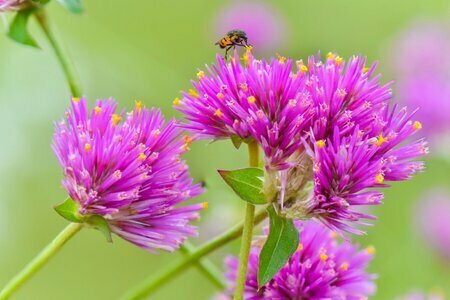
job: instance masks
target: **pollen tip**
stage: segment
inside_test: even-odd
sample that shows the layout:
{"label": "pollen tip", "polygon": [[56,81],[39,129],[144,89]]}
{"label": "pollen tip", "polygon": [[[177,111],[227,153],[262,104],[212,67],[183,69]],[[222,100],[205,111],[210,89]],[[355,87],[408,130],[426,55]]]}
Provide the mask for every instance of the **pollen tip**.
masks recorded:
{"label": "pollen tip", "polygon": [[217,109],[214,114],[215,116],[222,117],[223,115],[222,111],[219,109]]}
{"label": "pollen tip", "polygon": [[84,146],[84,148],[85,152],[89,152],[92,148],[91,144],[90,143],[86,143]]}
{"label": "pollen tip", "polygon": [[416,120],[413,124],[414,129],[419,130],[423,127],[422,126],[421,122],[417,121]]}
{"label": "pollen tip", "polygon": [[325,140],[318,140],[316,143],[317,147],[320,149],[322,149],[325,145],[326,144]]}
{"label": "pollen tip", "polygon": [[303,250],[303,244],[301,243],[299,243],[297,249],[297,251],[299,251]]}
{"label": "pollen tip", "polygon": [[320,260],[322,261],[326,261],[328,259],[328,255],[324,253],[320,254]]}
{"label": "pollen tip", "polygon": [[366,253],[371,255],[375,254],[376,251],[374,246],[370,246],[366,248],[365,251]]}
{"label": "pollen tip", "polygon": [[379,173],[376,177],[375,179],[378,184],[382,184],[384,181],[384,177],[382,173]]}
{"label": "pollen tip", "polygon": [[113,114],[111,118],[112,122],[112,125],[115,126],[122,120],[122,117],[120,115],[114,114]]}
{"label": "pollen tip", "polygon": [[72,97],[72,102],[77,103],[81,100],[80,99],[79,97]]}
{"label": "pollen tip", "polygon": [[138,157],[138,160],[142,161],[146,159],[148,157],[145,155],[146,154],[141,152]]}
{"label": "pollen tip", "polygon": [[179,97],[176,97],[173,101],[173,105],[175,106],[179,106],[181,102]]}
{"label": "pollen tip", "polygon": [[97,115],[101,113],[102,109],[101,107],[97,106],[94,108],[94,114]]}
{"label": "pollen tip", "polygon": [[204,210],[208,210],[209,208],[209,203],[207,202],[203,202],[202,205],[202,207]]}
{"label": "pollen tip", "polygon": [[247,99],[248,103],[251,104],[255,103],[256,102],[256,98],[253,96],[249,96]]}
{"label": "pollen tip", "polygon": [[204,71],[199,70],[201,71],[197,72],[197,75],[198,79],[202,79],[206,76],[205,75]]}
{"label": "pollen tip", "polygon": [[188,94],[196,98],[198,98],[198,93],[193,89],[189,89],[188,92]]}
{"label": "pollen tip", "polygon": [[345,262],[341,264],[340,269],[344,271],[348,270],[349,266],[350,265],[346,262]]}
{"label": "pollen tip", "polygon": [[138,113],[142,107],[142,101],[138,100],[135,100],[135,108]]}

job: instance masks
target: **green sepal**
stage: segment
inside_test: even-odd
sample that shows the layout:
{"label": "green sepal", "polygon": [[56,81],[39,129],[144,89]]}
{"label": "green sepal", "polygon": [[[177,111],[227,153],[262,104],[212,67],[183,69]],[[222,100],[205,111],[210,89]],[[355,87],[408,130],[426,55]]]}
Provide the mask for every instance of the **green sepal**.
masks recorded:
{"label": "green sepal", "polygon": [[60,215],[66,219],[71,222],[79,223],[83,223],[85,221],[84,217],[80,214],[79,213],[79,205],[74,200],[69,197],[66,201],[61,204],[54,206],[55,211]]}
{"label": "green sepal", "polygon": [[62,6],[64,6],[70,13],[77,14],[81,14],[84,10],[83,6],[80,0],[58,0]]}
{"label": "green sepal", "polygon": [[112,242],[111,230],[107,222],[102,216],[98,215],[93,215],[86,218],[86,223],[91,227],[96,229],[100,231],[105,237],[108,242]]}
{"label": "green sepal", "polygon": [[231,140],[233,144],[236,149],[239,149],[241,145],[243,142],[243,140],[239,137],[236,135],[232,135],[231,138]]}
{"label": "green sepal", "polygon": [[286,263],[295,252],[299,244],[299,234],[292,219],[286,219],[278,215],[274,208],[271,204],[267,209],[270,220],[270,229],[269,234],[259,256],[258,279],[258,285],[263,286],[273,278]]}
{"label": "green sepal", "polygon": [[262,191],[263,185],[264,171],[259,168],[243,168],[245,169],[229,170],[218,170],[219,173],[224,180],[234,191],[241,199],[247,202],[254,204],[266,204],[267,202],[266,198]]}
{"label": "green sepal", "polygon": [[30,17],[36,10],[35,6],[27,9],[25,9],[18,12],[17,13],[9,27],[7,35],[13,40],[21,44],[31,46],[37,48],[39,48],[38,44],[28,31],[27,26]]}

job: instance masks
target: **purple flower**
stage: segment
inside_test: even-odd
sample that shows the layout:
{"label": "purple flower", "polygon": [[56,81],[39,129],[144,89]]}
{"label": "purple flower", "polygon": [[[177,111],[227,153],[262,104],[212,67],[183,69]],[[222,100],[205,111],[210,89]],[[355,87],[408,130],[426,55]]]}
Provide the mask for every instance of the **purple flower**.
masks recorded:
{"label": "purple flower", "polygon": [[19,10],[29,1],[27,0],[0,0],[0,13],[3,12]]}
{"label": "purple flower", "polygon": [[424,123],[424,133],[432,139],[438,139],[440,146],[444,134],[450,134],[450,123],[447,118],[450,113],[450,78],[450,59],[448,55],[450,48],[450,27],[447,23],[428,20],[416,21],[404,30],[393,45],[393,51],[395,55],[393,59],[395,70],[398,89],[397,90],[400,99],[406,104],[413,107],[419,107],[418,116]]}
{"label": "purple flower", "polygon": [[293,61],[282,57],[268,61],[255,59],[248,48],[241,65],[236,54],[228,63],[218,55],[218,64],[198,72],[198,81],[193,82],[194,89],[183,93],[183,100],[176,99],[174,103],[176,108],[185,114],[185,119],[189,122],[183,126],[203,138],[209,139],[238,138],[245,142],[256,140],[262,148],[265,156],[265,169],[264,192],[269,201],[277,201],[282,213],[291,218],[300,219],[317,218],[335,230],[341,229],[360,234],[350,226],[374,217],[355,211],[355,206],[381,204],[382,194],[377,188],[387,187],[386,182],[406,180],[423,168],[423,163],[412,160],[428,152],[425,140],[405,142],[422,127],[420,122],[412,120],[413,114],[391,102],[392,95],[389,85],[380,85],[380,75],[373,75],[376,66],[366,67],[365,58],[353,57],[346,63],[337,54],[329,53],[323,61],[318,57],[310,57],[305,65],[302,60],[295,61],[296,71],[292,70]]}
{"label": "purple flower", "polygon": [[79,214],[83,216],[99,215],[105,218],[112,232],[125,239],[145,249],[153,252],[157,249],[173,251],[185,240],[187,235],[194,235],[197,229],[188,223],[198,218],[198,211],[202,209],[202,204],[183,206],[177,206],[202,192],[200,185],[193,185],[188,173],[187,165],[180,159],[180,155],[185,152],[191,138],[179,139],[180,133],[173,121],[165,122],[159,110],[143,108],[141,102],[136,102],[135,111],[116,113],[117,104],[113,100],[97,101],[96,106],[89,112],[85,99],[73,98],[71,110],[66,111],[66,119],[56,125],[52,147],[63,168],[65,176],[62,183],[69,195],[79,206]]}
{"label": "purple flower", "polygon": [[[261,241],[256,241],[251,250],[248,267],[248,272],[245,285],[245,298],[254,300],[263,299],[362,299],[373,294],[376,288],[374,282],[375,276],[366,272],[367,265],[373,257],[374,247],[369,247],[361,251],[358,246],[347,242],[338,242],[335,233],[319,223],[309,222],[297,223],[300,233],[300,243],[297,250],[280,271],[265,285],[258,288],[257,279],[259,255],[261,248]],[[227,270],[225,275],[230,286],[225,293],[224,299],[230,299],[235,289],[235,282],[239,260],[235,257],[228,257],[225,262]]]}
{"label": "purple flower", "polygon": [[431,247],[435,250],[444,258],[450,261],[450,194],[442,190],[435,189],[428,192],[419,203],[419,204],[416,210],[415,218],[419,223],[421,233]]}
{"label": "purple flower", "polygon": [[221,9],[217,15],[215,22],[216,32],[217,37],[222,36],[231,29],[240,29],[245,31],[249,38],[249,43],[253,45],[258,51],[268,52],[279,48],[282,43],[286,40],[286,26],[284,18],[277,9],[264,1],[234,1]]}

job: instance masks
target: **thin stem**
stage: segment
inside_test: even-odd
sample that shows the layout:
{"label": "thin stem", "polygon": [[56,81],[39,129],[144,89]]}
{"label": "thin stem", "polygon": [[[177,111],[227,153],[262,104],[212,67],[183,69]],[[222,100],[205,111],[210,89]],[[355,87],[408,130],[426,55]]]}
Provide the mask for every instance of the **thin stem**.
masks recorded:
{"label": "thin stem", "polygon": [[[236,280],[236,288],[234,296],[234,300],[242,300],[244,292],[247,272],[248,262],[252,239],[253,231],[253,221],[255,210],[255,206],[250,203],[246,203],[246,210],[244,222],[244,227],[242,236],[240,252],[239,257],[239,263],[238,272]],[[259,149],[258,145],[254,140],[248,144],[249,159],[249,163],[250,167],[258,167],[259,159]]]}
{"label": "thin stem", "polygon": [[7,299],[18,289],[32,276],[44,266],[61,248],[64,244],[80,230],[84,226],[80,223],[70,223],[63,231],[59,233],[53,241],[49,244],[20,272],[7,283],[0,293],[0,300],[4,300]]}
{"label": "thin stem", "polygon": [[[226,286],[223,280],[221,272],[217,268],[209,259],[203,258],[196,263],[198,270],[214,284],[219,290],[223,290]],[[185,254],[189,254],[195,251],[195,247],[188,242],[185,242],[179,249]]]}
{"label": "thin stem", "polygon": [[[242,223],[235,226],[221,235],[202,245],[179,261],[175,263],[156,275],[144,280],[143,282],[127,292],[122,299],[142,299],[147,296],[184,271],[191,265],[197,261],[202,257],[210,253],[224,245],[241,236],[243,229],[243,223]],[[258,224],[267,217],[267,213],[265,209],[263,209],[255,213],[254,224]]]}
{"label": "thin stem", "polygon": [[71,92],[73,97],[82,97],[82,92],[75,75],[74,69],[70,60],[61,47],[50,28],[45,11],[43,8],[35,13],[36,18],[43,31],[55,53],[58,60],[62,68]]}

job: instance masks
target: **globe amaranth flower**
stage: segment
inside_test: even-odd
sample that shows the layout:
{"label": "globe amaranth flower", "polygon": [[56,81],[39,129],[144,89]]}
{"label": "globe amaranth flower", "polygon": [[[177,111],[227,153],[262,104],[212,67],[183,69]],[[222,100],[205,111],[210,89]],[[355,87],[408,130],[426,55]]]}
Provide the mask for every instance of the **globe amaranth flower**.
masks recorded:
{"label": "globe amaranth flower", "polygon": [[319,56],[311,56],[305,64],[302,60],[294,61],[281,57],[268,61],[255,59],[248,48],[240,64],[237,54],[227,62],[219,56],[217,64],[198,72],[198,81],[193,81],[194,89],[183,93],[183,99],[174,100],[175,107],[184,113],[187,121],[185,128],[207,139],[239,138],[245,141],[256,140],[262,148],[265,156],[265,167],[264,192],[269,201],[277,201],[282,214],[295,219],[318,218],[334,230],[341,229],[358,233],[350,225],[374,217],[356,211],[355,206],[380,204],[383,196],[377,189],[388,186],[385,182],[405,180],[423,168],[423,164],[412,160],[429,152],[423,139],[407,142],[422,126],[420,122],[412,119],[414,113],[391,103],[392,94],[389,85],[380,85],[380,75],[374,75],[376,65],[367,68],[365,58],[353,57],[346,63],[337,54],[329,53],[323,61]]}
{"label": "globe amaranth flower", "polygon": [[135,110],[127,113],[116,113],[117,105],[113,100],[98,101],[92,110],[88,110],[86,100],[74,98],[72,102],[72,109],[66,111],[66,119],[56,125],[52,147],[64,171],[65,176],[62,183],[69,195],[79,206],[78,213],[82,216],[100,215],[105,218],[112,232],[124,239],[152,252],[158,249],[173,251],[185,240],[186,236],[196,234],[196,228],[188,223],[198,218],[198,211],[202,209],[203,204],[183,206],[178,205],[203,192],[198,184],[192,184],[192,180],[189,176],[187,165],[180,159],[180,155],[185,152],[190,142],[190,138],[180,139],[180,132],[173,120],[166,123],[159,110],[145,108],[137,101]]}
{"label": "globe amaranth flower", "polygon": [[450,194],[444,190],[440,189],[434,189],[427,192],[421,199],[416,208],[414,218],[418,223],[419,231],[430,247],[448,261],[450,261]]}
{"label": "globe amaranth flower", "polygon": [[215,24],[215,33],[217,37],[223,35],[231,29],[239,29],[244,30],[249,38],[249,43],[253,45],[258,51],[267,52],[279,49],[287,39],[287,27],[285,18],[277,9],[277,8],[262,0],[256,1],[241,1],[233,1],[220,8],[214,20]]}
{"label": "globe amaranth flower", "polygon": [[27,5],[28,0],[0,0],[0,13],[3,12],[20,10],[22,8]]}
{"label": "globe amaranth flower", "polygon": [[450,59],[448,55],[450,48],[450,25],[446,22],[442,22],[435,20],[417,20],[403,30],[392,45],[394,55],[391,65],[396,76],[397,92],[400,100],[409,106],[420,107],[418,114],[424,125],[424,134],[440,146],[436,149],[443,149],[443,136],[450,138],[450,123],[447,118],[450,113],[450,104],[448,100],[450,96]]}
{"label": "globe amaranth flower", "polygon": [[[248,267],[248,272],[245,284],[245,299],[280,299],[364,299],[374,293],[376,288],[374,281],[375,275],[366,273],[366,269],[374,254],[374,247],[369,247],[361,251],[358,246],[347,242],[340,242],[336,234],[323,225],[312,221],[296,222],[300,232],[300,243],[296,251],[286,264],[265,286],[258,287],[257,279],[259,255],[261,250],[260,241],[256,241],[251,249]],[[224,294],[224,300],[233,295],[239,262],[237,257],[227,257],[225,262],[226,268],[226,278],[230,286]]]}

